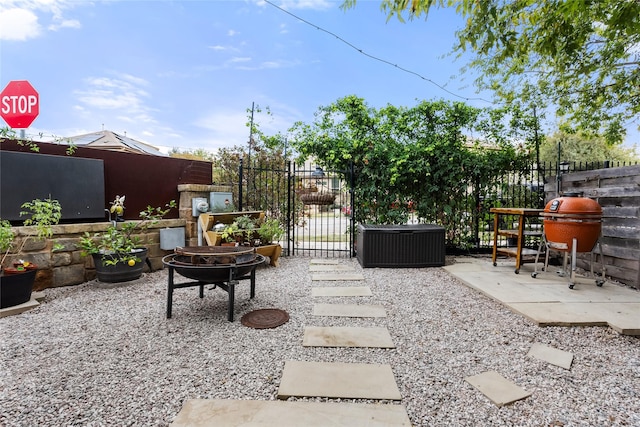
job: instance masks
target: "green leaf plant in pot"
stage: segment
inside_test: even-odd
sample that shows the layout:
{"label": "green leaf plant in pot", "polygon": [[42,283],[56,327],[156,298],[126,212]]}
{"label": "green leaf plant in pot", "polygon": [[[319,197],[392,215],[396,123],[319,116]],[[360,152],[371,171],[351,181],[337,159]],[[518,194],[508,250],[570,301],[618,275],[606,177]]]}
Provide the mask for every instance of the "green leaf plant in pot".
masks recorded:
{"label": "green leaf plant in pot", "polygon": [[[0,308],[10,307],[30,301],[37,268],[35,264],[23,258],[27,258],[22,253],[29,239],[45,240],[53,236],[52,226],[58,224],[61,218],[61,207],[58,201],[50,199],[35,199],[20,206],[25,210],[20,212],[20,216],[31,215],[24,222],[26,233],[13,253],[10,266],[6,266],[5,263],[13,249],[16,236],[9,221],[0,220],[0,251],[2,255],[0,262]],[[61,248],[61,245],[54,244],[52,248],[54,251]]]}
{"label": "green leaf plant in pot", "polygon": [[236,246],[238,237],[237,236],[242,234],[242,233],[236,222],[232,222],[234,223],[228,225],[221,231],[220,236],[224,246]]}
{"label": "green leaf plant in pot", "polygon": [[260,239],[261,245],[269,245],[280,240],[284,233],[285,232],[279,220],[275,218],[266,218],[259,226],[257,230]]}
{"label": "green leaf plant in pot", "polygon": [[284,235],[285,231],[280,222],[277,218],[270,217],[263,220],[259,225],[256,231],[261,245],[256,248],[257,253],[269,257],[271,266],[278,266],[278,260],[282,252],[282,248],[278,242],[282,237]]}
{"label": "green leaf plant in pot", "polygon": [[172,200],[163,207],[154,208],[149,206],[139,214],[139,220],[119,222],[119,218],[125,210],[124,204],[125,196],[117,196],[111,204],[109,212],[116,215],[116,220],[112,221],[110,226],[103,232],[91,234],[87,232],[79,241],[83,256],[92,256],[98,280],[102,282],[122,282],[134,280],[141,277],[144,265],[147,260],[147,250],[138,234],[144,233],[149,227],[155,224],[161,219],[173,208],[177,207],[176,201]]}

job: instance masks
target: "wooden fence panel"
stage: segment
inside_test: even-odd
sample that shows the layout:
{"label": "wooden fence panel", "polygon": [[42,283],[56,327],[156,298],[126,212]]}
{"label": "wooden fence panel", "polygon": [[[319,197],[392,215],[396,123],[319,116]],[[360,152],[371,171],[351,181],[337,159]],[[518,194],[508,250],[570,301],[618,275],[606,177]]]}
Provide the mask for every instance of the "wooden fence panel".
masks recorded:
{"label": "wooden fence panel", "polygon": [[[603,169],[570,173],[562,176],[559,185],[562,193],[575,192],[582,192],[583,196],[595,199],[603,208],[601,244],[605,263],[607,276],[613,279],[640,289],[640,165]],[[545,187],[545,197],[547,201],[556,197],[557,184],[554,177]],[[590,269],[590,254],[579,254],[577,263],[581,268]],[[600,268],[601,261],[598,255],[594,268],[597,272]]]}

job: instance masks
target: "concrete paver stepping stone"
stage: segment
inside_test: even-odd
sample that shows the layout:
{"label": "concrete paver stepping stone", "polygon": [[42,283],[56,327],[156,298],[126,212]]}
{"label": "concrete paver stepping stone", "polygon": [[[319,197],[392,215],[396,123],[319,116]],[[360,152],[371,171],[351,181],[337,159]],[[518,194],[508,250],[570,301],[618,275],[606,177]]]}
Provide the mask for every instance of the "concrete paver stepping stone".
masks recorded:
{"label": "concrete paver stepping stone", "polygon": [[553,348],[540,343],[534,343],[530,349],[527,355],[560,367],[570,370],[573,359],[573,354],[569,352]]}
{"label": "concrete paver stepping stone", "polygon": [[539,326],[607,326],[606,320],[596,308],[594,303],[546,303],[542,302],[540,303],[510,303],[509,306],[512,310],[517,312],[532,320]]}
{"label": "concrete paver stepping stone", "polygon": [[488,371],[483,373],[465,378],[466,381],[490,399],[495,404],[499,407],[506,405],[525,398],[533,394],[523,389],[514,383],[508,380],[495,371]]}
{"label": "concrete paver stepping stone", "polygon": [[286,399],[293,396],[298,397],[315,397],[365,399],[401,400],[401,396],[399,391],[390,365],[331,362],[320,362],[286,361],[278,391],[278,399]]}
{"label": "concrete paver stepping stone", "polygon": [[345,271],[352,272],[357,272],[352,266],[339,264],[312,264],[308,267],[310,272],[341,272]]}
{"label": "concrete paver stepping stone", "polygon": [[358,347],[381,348],[395,348],[389,332],[386,327],[319,327],[307,326],[304,331],[303,340],[303,346],[310,347]]}
{"label": "concrete paver stepping stone", "polygon": [[333,286],[329,287],[312,287],[312,297],[323,297],[356,296],[372,296],[372,292],[369,286],[365,286],[351,287]]}
{"label": "concrete paver stepping stone", "polygon": [[321,272],[317,273],[311,273],[311,281],[361,281],[365,280],[364,276],[360,273],[354,272],[337,272],[339,273],[331,272]]}
{"label": "concrete paver stepping stone", "polygon": [[295,402],[273,401],[205,399],[190,399],[185,401],[181,410],[170,426],[175,427],[246,427],[250,426],[261,427],[324,427],[328,426],[341,427],[363,426],[374,427],[412,427],[404,405],[394,404],[367,404],[316,402]]}
{"label": "concrete paver stepping stone", "polygon": [[326,316],[349,317],[386,317],[386,311],[384,307],[380,305],[362,304],[314,304],[312,314],[316,316]]}
{"label": "concrete paver stepping stone", "polygon": [[0,318],[15,315],[20,314],[24,312],[35,308],[39,306],[40,304],[36,298],[32,294],[32,298],[28,301],[24,303],[0,309]]}
{"label": "concrete paver stepping stone", "polygon": [[335,259],[319,258],[315,258],[317,259],[313,259],[310,261],[310,265],[335,265],[339,264],[339,261]]}

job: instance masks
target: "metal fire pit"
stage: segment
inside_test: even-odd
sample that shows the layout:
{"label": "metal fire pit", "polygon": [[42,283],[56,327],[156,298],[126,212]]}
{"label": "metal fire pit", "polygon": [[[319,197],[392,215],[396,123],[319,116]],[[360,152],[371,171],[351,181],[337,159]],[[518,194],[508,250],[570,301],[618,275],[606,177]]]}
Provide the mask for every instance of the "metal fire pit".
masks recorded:
{"label": "metal fire pit", "polygon": [[[540,215],[543,219],[544,240],[541,244],[536,257],[536,270],[532,273],[532,277],[537,277],[537,261],[544,244],[545,246],[545,271],[548,267],[549,250],[556,250],[564,253],[563,268],[563,275],[567,268],[567,259],[569,252],[571,255],[571,264],[569,288],[573,289],[575,280],[576,260],[577,252],[591,252],[591,272],[593,276],[593,265],[594,261],[593,250],[597,245],[600,252],[600,260],[602,264],[602,278],[606,277],[601,248],[598,241],[601,233],[602,209],[597,201],[582,197],[580,193],[566,193],[561,197],[555,198],[548,202],[544,210]],[[601,287],[605,280],[597,279],[596,284]]]}
{"label": "metal fire pit", "polygon": [[[174,289],[199,286],[199,297],[204,298],[204,286],[210,284],[220,288],[227,292],[229,297],[228,306],[228,320],[233,322],[234,314],[235,286],[241,280],[250,279],[250,299],[255,297],[255,268],[265,262],[265,257],[245,248],[237,247],[192,247],[190,248],[177,248],[176,253],[165,256],[162,260],[163,264],[169,269],[168,280],[167,305],[166,317],[171,319],[173,293]],[[183,283],[174,283],[174,272],[195,281]],[[235,258],[235,262],[227,263],[220,262],[229,257]]]}

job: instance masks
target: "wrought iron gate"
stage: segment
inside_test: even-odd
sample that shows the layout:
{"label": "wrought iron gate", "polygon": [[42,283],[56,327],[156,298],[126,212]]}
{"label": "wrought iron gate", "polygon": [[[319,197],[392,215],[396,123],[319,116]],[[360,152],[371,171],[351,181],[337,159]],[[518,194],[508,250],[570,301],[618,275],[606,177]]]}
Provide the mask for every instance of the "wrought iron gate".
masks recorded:
{"label": "wrought iron gate", "polygon": [[280,165],[253,163],[245,165],[241,160],[239,171],[238,200],[238,210],[264,210],[268,215],[278,217],[285,226],[286,234],[281,243],[285,254],[290,255],[325,257],[352,257],[354,253],[354,243],[353,194],[347,181],[352,179],[351,171],[325,171],[318,167],[311,169],[299,168],[293,163],[289,161]]}

